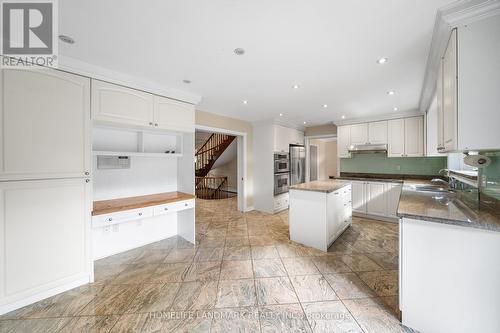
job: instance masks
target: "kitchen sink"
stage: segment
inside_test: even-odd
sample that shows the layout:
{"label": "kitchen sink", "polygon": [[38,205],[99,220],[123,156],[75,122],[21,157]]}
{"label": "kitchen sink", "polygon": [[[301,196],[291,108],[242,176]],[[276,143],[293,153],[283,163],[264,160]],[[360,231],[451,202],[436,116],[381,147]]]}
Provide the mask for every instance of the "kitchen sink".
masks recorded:
{"label": "kitchen sink", "polygon": [[446,187],[430,185],[415,185],[414,188],[417,191],[440,192],[443,193],[453,193],[453,191]]}

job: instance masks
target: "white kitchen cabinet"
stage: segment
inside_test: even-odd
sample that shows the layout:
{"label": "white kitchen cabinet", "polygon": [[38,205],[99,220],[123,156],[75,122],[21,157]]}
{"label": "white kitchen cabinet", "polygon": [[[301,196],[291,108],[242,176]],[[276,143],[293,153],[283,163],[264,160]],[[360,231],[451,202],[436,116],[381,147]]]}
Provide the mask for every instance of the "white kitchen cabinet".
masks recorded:
{"label": "white kitchen cabinet", "polygon": [[153,121],[154,127],[169,130],[187,132],[194,132],[195,114],[194,106],[190,104],[155,95],[154,100],[154,108]]}
{"label": "white kitchen cabinet", "polygon": [[279,212],[283,210],[288,209],[289,205],[289,193],[284,193],[274,196],[273,201],[274,199],[274,213]]}
{"label": "white kitchen cabinet", "polygon": [[154,98],[152,94],[137,90],[93,79],[92,82],[92,119],[97,120],[139,126],[153,126]]}
{"label": "white kitchen cabinet", "polygon": [[388,217],[398,218],[397,215],[397,211],[400,197],[402,189],[402,184],[388,183],[386,183],[387,206],[387,208],[386,213]]}
{"label": "white kitchen cabinet", "polygon": [[366,186],[366,213],[370,215],[387,216],[387,196],[386,192],[387,188],[386,184],[382,182],[367,182],[365,186]]}
{"label": "white kitchen cabinet", "polygon": [[84,179],[68,179],[4,182],[0,182],[0,256],[0,307],[0,314],[8,311],[88,282],[91,269],[89,241],[91,206],[90,208],[91,185]]}
{"label": "white kitchen cabinet", "polygon": [[[437,111],[436,109],[437,116],[436,120],[432,119],[428,119],[428,121],[437,121],[437,125],[436,132],[438,133],[431,133],[433,134],[428,133],[428,137],[430,136],[437,135],[437,152],[444,150],[444,146],[443,127],[444,126],[443,111],[443,63],[441,59],[439,68],[438,75],[436,90],[436,95]],[[434,130],[435,129],[431,126],[427,128]]]}
{"label": "white kitchen cabinet", "polygon": [[418,157],[424,155],[424,142],[423,117],[420,116],[416,117],[388,120],[388,157]]}
{"label": "white kitchen cabinet", "polygon": [[350,144],[353,145],[358,145],[367,144],[368,142],[368,125],[367,123],[364,123],[360,124],[350,125]]}
{"label": "white kitchen cabinet", "polygon": [[338,129],[338,135],[337,142],[338,146],[337,149],[338,157],[341,158],[346,158],[350,157],[350,155],[348,151],[350,144],[351,126],[347,125],[343,126],[339,126]]}
{"label": "white kitchen cabinet", "polygon": [[439,116],[443,120],[438,126],[438,136],[443,139],[440,152],[444,153],[458,151],[492,151],[500,149],[500,135],[498,135],[498,125],[500,121],[500,113],[497,108],[500,103],[500,79],[500,67],[497,62],[500,57],[500,39],[496,37],[500,34],[500,14],[495,14],[457,27],[451,31],[449,40],[441,62],[442,71],[438,77],[438,96],[441,88]]}
{"label": "white kitchen cabinet", "polygon": [[368,143],[371,144],[387,144],[388,132],[388,130],[387,126],[388,122],[386,121],[379,121],[377,122],[372,122],[368,123]]}
{"label": "white kitchen cabinet", "polygon": [[289,128],[282,126],[278,125],[274,125],[273,131],[274,137],[274,152],[288,152],[290,144],[300,145],[304,145],[304,133],[295,129]]}
{"label": "white kitchen cabinet", "polygon": [[366,182],[360,181],[352,181],[352,208],[353,212],[359,213],[362,214],[366,214],[366,185],[365,187]]}
{"label": "white kitchen cabinet", "polygon": [[405,153],[405,120],[403,119],[388,120],[388,157],[403,157]]}
{"label": "white kitchen cabinet", "polygon": [[4,69],[0,73],[0,97],[2,101],[0,113],[0,180],[31,179],[42,179],[66,177],[83,177],[90,174],[90,79],[84,77],[50,69],[32,69],[28,70]]}
{"label": "white kitchen cabinet", "polygon": [[451,34],[442,62],[442,83],[443,95],[442,106],[443,128],[442,132],[444,147],[445,151],[453,151],[457,149],[457,79],[457,64],[456,60],[457,56],[456,41],[457,37],[456,33],[456,29],[454,29]]}
{"label": "white kitchen cabinet", "polygon": [[405,134],[404,138],[405,150],[405,157],[420,157],[424,155],[424,138],[423,117],[419,116],[420,117],[415,117],[405,118]]}
{"label": "white kitchen cabinet", "polygon": [[358,181],[352,180],[352,212],[361,217],[369,217],[386,221],[393,221],[397,218],[396,214],[400,195],[402,188],[402,184],[389,182],[371,181]]}

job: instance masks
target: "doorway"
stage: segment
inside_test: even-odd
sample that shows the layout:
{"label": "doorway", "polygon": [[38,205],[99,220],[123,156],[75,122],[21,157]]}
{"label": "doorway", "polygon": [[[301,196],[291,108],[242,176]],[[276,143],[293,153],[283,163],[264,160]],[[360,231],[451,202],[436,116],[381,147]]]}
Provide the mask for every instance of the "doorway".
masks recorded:
{"label": "doorway", "polygon": [[318,180],[318,146],[314,145],[310,145],[309,150],[310,148],[310,157],[309,161],[310,165],[310,181],[314,181]]}

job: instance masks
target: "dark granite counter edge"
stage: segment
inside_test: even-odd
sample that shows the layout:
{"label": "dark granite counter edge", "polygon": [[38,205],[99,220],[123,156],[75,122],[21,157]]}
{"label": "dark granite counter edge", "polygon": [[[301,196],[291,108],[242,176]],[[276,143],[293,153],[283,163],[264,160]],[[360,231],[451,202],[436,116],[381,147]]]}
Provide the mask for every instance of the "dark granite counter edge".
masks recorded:
{"label": "dark granite counter edge", "polygon": [[357,178],[355,179],[363,178],[382,181],[383,180],[393,180],[397,181],[398,180],[402,181],[406,179],[408,180],[413,179],[417,180],[421,179],[430,180],[434,178],[444,178],[443,176],[437,175],[424,175],[402,174],[388,174],[366,173],[358,173],[344,172],[340,172],[340,177],[336,177],[336,179],[343,178],[343,177],[348,178]]}
{"label": "dark granite counter edge", "polygon": [[417,220],[421,220],[436,223],[451,225],[477,229],[489,231],[500,232],[500,226],[495,225],[493,224],[473,222],[449,219],[432,217],[419,215],[415,215],[406,213],[402,214],[397,212],[397,216],[400,218],[409,218]]}

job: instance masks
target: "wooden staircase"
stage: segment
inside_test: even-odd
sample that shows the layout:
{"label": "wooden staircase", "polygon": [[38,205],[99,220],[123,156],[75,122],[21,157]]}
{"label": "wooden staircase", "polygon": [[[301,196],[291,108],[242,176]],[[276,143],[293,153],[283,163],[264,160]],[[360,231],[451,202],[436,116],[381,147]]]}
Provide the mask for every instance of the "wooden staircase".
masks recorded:
{"label": "wooden staircase", "polygon": [[[213,133],[201,147],[197,150],[195,157],[196,157],[195,172],[196,177],[200,177],[205,177],[211,169],[216,161],[222,154],[235,138],[235,136],[225,135],[226,134]],[[198,184],[198,178],[197,179]]]}
{"label": "wooden staircase", "polygon": [[227,177],[212,177],[207,176],[203,177],[196,177],[196,194],[197,198],[210,200],[217,199],[223,199],[228,198],[232,195],[227,191]]}

